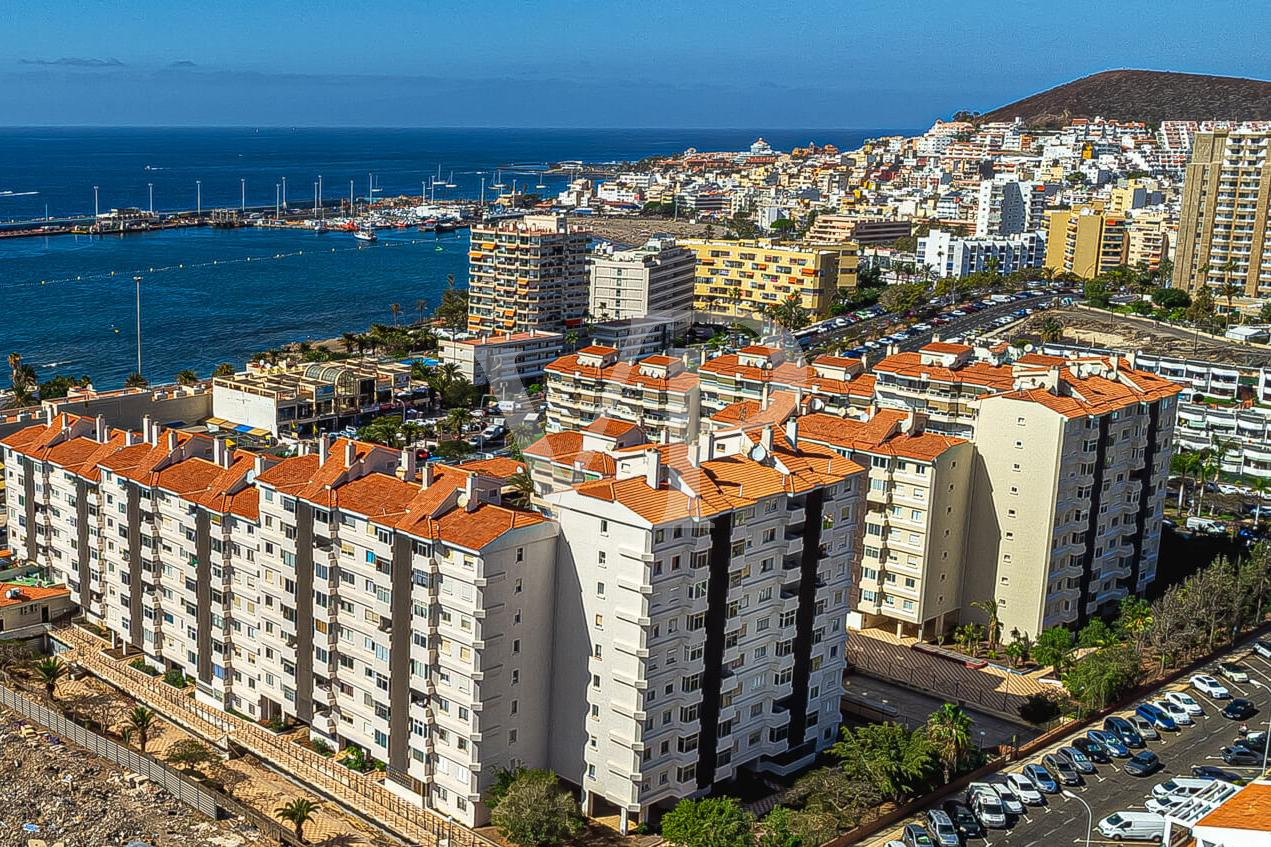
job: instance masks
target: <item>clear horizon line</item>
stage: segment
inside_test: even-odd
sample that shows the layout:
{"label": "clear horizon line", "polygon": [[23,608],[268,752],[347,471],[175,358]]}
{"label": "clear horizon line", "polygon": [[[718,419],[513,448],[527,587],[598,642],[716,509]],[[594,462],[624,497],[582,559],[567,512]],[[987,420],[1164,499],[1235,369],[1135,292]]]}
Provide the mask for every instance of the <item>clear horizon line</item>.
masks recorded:
{"label": "clear horizon line", "polygon": [[247,129],[348,129],[499,130],[626,131],[634,130],[655,132],[664,131],[687,132],[750,131],[846,131],[850,132],[873,131],[912,131],[920,129],[915,127],[777,126],[583,126],[561,125],[401,125],[379,124],[107,124],[81,123],[0,124],[0,129]]}

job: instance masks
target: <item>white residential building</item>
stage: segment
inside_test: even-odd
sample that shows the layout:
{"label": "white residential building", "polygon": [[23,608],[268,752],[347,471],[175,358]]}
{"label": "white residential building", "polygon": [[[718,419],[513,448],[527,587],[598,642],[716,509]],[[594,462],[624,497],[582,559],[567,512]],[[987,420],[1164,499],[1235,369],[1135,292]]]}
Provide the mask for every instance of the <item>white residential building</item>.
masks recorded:
{"label": "white residential building", "polygon": [[1044,264],[1046,243],[1039,231],[1000,236],[968,238],[957,236],[947,230],[934,229],[918,240],[918,254],[921,265],[928,267],[939,277],[960,277],[995,267],[998,272],[1004,274],[1031,268],[1039,268]]}
{"label": "white residential building", "polygon": [[589,257],[590,285],[589,311],[593,319],[601,321],[653,317],[671,325],[673,333],[681,332],[690,325],[692,317],[696,253],[688,248],[677,246],[673,238],[655,235],[640,247],[623,250],[605,244],[594,250]]}

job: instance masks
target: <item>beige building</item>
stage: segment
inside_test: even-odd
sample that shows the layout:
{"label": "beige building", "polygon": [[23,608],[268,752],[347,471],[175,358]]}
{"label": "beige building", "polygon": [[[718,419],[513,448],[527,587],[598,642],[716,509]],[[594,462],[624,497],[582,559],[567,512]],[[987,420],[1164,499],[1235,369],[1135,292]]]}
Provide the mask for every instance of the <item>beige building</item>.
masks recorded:
{"label": "beige building", "polygon": [[41,637],[47,627],[68,620],[74,611],[74,606],[69,589],[62,585],[38,585],[0,581],[0,640],[10,639],[33,640]]}
{"label": "beige building", "polygon": [[806,243],[819,245],[830,244],[840,244],[851,241],[859,245],[872,244],[886,244],[911,234],[912,224],[910,220],[896,220],[877,218],[862,218],[853,216],[823,214],[818,216],[804,238]]}
{"label": "beige building", "polygon": [[521,218],[479,224],[472,227],[469,257],[469,331],[477,335],[527,332],[536,330],[560,332],[581,326],[588,305],[587,232],[570,224],[564,215],[527,215]]}
{"label": "beige building", "polygon": [[1127,221],[1127,251],[1126,264],[1132,268],[1146,268],[1150,270],[1156,270],[1160,268],[1162,261],[1170,260],[1178,233],[1177,224],[1166,211],[1139,211],[1131,214]]}
{"label": "beige building", "polygon": [[1106,212],[1102,203],[1097,202],[1069,210],[1057,210],[1046,212],[1047,240],[1045,266],[1056,273],[1071,273],[1084,279],[1091,279],[1106,271],[1127,264],[1127,227],[1125,216]]}
{"label": "beige building", "polygon": [[692,250],[677,245],[674,239],[666,236],[653,236],[643,246],[624,250],[601,244],[591,255],[589,261],[590,282],[589,313],[593,321],[602,321],[653,318],[670,325],[672,336],[681,333],[691,324],[692,318],[696,256]]}
{"label": "beige building", "polygon": [[860,249],[853,241],[830,245],[787,244],[765,240],[732,242],[687,240],[682,243],[697,253],[694,308],[706,320],[736,318],[762,320],[767,309],[794,297],[815,318],[826,317],[839,290],[855,289]]}
{"label": "beige building", "polygon": [[634,362],[620,362],[617,349],[593,345],[554,361],[546,367],[547,411],[547,431],[554,432],[584,428],[602,416],[639,426],[653,439],[659,441],[688,441],[696,437],[700,411],[698,376],[686,370],[682,360],[662,355],[649,356]]}
{"label": "beige building", "polygon": [[1186,169],[1177,254],[1174,266],[1174,286],[1193,292],[1202,284],[1215,288],[1215,300],[1225,308],[1225,297],[1219,290],[1229,281],[1239,290],[1232,305],[1254,312],[1271,293],[1271,165],[1267,157],[1271,133],[1266,130],[1237,129],[1198,133],[1193,140],[1191,159]]}
{"label": "beige building", "polygon": [[500,396],[509,391],[517,392],[543,378],[545,367],[561,355],[565,337],[560,333],[540,331],[513,332],[473,337],[439,339],[438,354],[443,363],[455,364],[464,378],[474,385],[490,386],[493,393]]}

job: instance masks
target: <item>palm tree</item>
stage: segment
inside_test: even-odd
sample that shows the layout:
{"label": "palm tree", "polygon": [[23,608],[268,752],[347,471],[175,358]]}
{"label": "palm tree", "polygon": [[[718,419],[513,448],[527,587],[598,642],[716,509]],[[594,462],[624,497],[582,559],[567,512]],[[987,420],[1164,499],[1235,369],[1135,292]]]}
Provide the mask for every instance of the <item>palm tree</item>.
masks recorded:
{"label": "palm tree", "polygon": [[148,380],[139,373],[135,372],[126,377],[124,384],[126,388],[147,388],[149,384]]}
{"label": "palm tree", "polygon": [[34,666],[36,676],[43,685],[46,693],[50,700],[56,700],[55,690],[57,683],[69,673],[69,668],[59,659],[55,657],[47,657],[36,662]]}
{"label": "palm tree", "polygon": [[38,379],[34,370],[31,366],[23,364],[22,356],[15,352],[8,355],[8,362],[11,373],[11,382],[12,398],[9,404],[10,408],[21,408],[31,405],[35,402],[35,393],[38,386]]}
{"label": "palm tree", "polygon": [[390,305],[390,311],[392,315],[394,327],[398,325],[398,320],[402,309],[400,304],[394,303]]}
{"label": "palm tree", "polygon": [[996,650],[1001,631],[1001,622],[996,601],[992,599],[972,601],[969,606],[985,613],[986,617],[986,633],[989,649]]}
{"label": "palm tree", "polygon": [[143,706],[136,706],[127,716],[127,726],[134,731],[138,740],[138,746],[141,752],[145,754],[151,730],[155,728],[157,723],[157,715],[153,710]]}
{"label": "palm tree", "polygon": [[522,470],[512,475],[505,480],[505,487],[510,489],[510,496],[520,507],[526,507],[530,504],[534,491],[533,481],[528,471]]}
{"label": "palm tree", "polygon": [[1047,317],[1041,323],[1039,329],[1039,334],[1043,342],[1056,342],[1062,338],[1064,328],[1062,323],[1053,317]]}
{"label": "palm tree", "polygon": [[465,428],[471,421],[473,417],[472,410],[462,407],[457,407],[450,410],[447,414],[445,420],[445,426],[447,430],[454,434],[455,438],[461,438]]}
{"label": "palm tree", "polygon": [[199,379],[195,371],[188,369],[184,369],[177,373],[175,378],[178,385],[187,387],[195,385]]}
{"label": "palm tree", "polygon": [[415,307],[419,315],[419,323],[421,326],[425,325],[429,305],[429,301],[425,298],[416,299]]}
{"label": "palm tree", "polygon": [[233,365],[227,362],[217,365],[212,374],[213,377],[217,377],[226,378],[231,377],[236,373]]}
{"label": "palm tree", "polygon": [[927,738],[940,760],[946,784],[952,775],[971,747],[971,718],[959,706],[946,703],[929,716],[926,727]]}
{"label": "palm tree", "polygon": [[304,843],[303,830],[306,823],[313,819],[318,803],[302,797],[292,800],[285,804],[276,808],[274,814],[280,819],[288,822],[293,825],[297,839]]}
{"label": "palm tree", "polygon": [[1261,511],[1263,499],[1267,491],[1271,491],[1271,480],[1263,477],[1255,477],[1249,483],[1249,487],[1257,499],[1255,506],[1255,528],[1260,525]]}
{"label": "palm tree", "polygon": [[340,337],[345,348],[345,352],[351,355],[358,346],[358,337],[356,333],[350,332],[344,332]]}

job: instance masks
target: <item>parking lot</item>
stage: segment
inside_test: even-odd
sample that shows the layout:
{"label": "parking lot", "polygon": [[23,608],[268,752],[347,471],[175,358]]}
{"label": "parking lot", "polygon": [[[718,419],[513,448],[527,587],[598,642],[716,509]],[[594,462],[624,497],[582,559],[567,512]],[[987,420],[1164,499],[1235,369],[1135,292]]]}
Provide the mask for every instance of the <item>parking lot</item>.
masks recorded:
{"label": "parking lot", "polygon": [[[1149,777],[1134,777],[1123,772],[1124,759],[1113,759],[1111,764],[1097,765],[1097,774],[1087,776],[1083,785],[1068,789],[1091,807],[1093,825],[1118,810],[1146,811],[1145,804],[1153,786],[1175,776],[1190,777],[1193,765],[1213,765],[1250,780],[1262,772],[1259,766],[1235,766],[1224,763],[1218,750],[1235,739],[1241,721],[1224,718],[1219,712],[1226,701],[1215,701],[1188,687],[1187,678],[1158,690],[1146,699],[1156,700],[1167,691],[1187,691],[1204,709],[1204,716],[1195,718],[1194,726],[1181,726],[1177,732],[1163,732],[1161,740],[1147,740],[1146,748],[1158,754],[1164,767]],[[1051,845],[1078,844],[1086,841],[1087,811],[1080,801],[1054,794],[1045,796],[1046,803],[1038,807],[1025,807],[1027,812],[1008,829],[989,830],[986,839],[974,839],[970,843],[998,847],[1047,847]],[[1271,663],[1251,651],[1252,639],[1198,672],[1211,674],[1218,661],[1236,661],[1247,669],[1251,679],[1271,687]],[[1248,683],[1237,683],[1220,679],[1233,697],[1252,700],[1260,711],[1248,720],[1250,732],[1266,728],[1271,709],[1271,698],[1267,690]],[[1027,759],[1012,764],[1001,773],[1014,773],[1085,733],[1069,735]],[[902,824],[863,843],[876,847],[901,838]],[[1090,844],[1116,844],[1102,837],[1096,828],[1091,835]],[[961,792],[940,799],[962,799]],[[1131,715],[1133,708],[1116,714]],[[918,815],[906,822],[920,822]]]}

